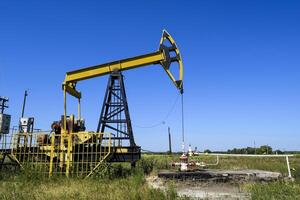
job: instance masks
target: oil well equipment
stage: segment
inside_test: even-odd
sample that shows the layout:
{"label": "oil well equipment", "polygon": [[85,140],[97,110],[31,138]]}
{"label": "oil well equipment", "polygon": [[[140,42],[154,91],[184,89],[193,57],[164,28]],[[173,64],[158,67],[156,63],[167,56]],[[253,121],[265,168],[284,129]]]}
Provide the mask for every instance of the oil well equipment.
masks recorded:
{"label": "oil well equipment", "polygon": [[[82,176],[87,177],[97,173],[101,173],[108,163],[117,162],[130,162],[132,167],[141,158],[141,147],[135,143],[123,78],[122,71],[128,70],[151,65],[161,65],[177,89],[183,94],[183,66],[181,56],[178,48],[174,40],[168,32],[164,30],[160,42],[158,50],[154,52],[125,59],[115,61],[71,71],[66,73],[62,86],[64,98],[64,112],[60,119],[52,123],[50,132],[34,132],[33,128],[15,132],[11,135],[10,144],[0,147],[2,154],[4,152],[8,153],[15,163],[24,168],[28,167],[38,173],[48,176],[58,175],[71,176]],[[99,119],[98,125],[96,131],[87,131],[85,125],[85,121],[81,116],[81,93],[77,88],[78,83],[84,80],[100,77],[109,74],[109,78]],[[69,95],[76,98],[78,102],[78,113],[76,118],[74,114],[67,114],[67,96]],[[177,77],[170,69],[175,67],[178,69]],[[1,165],[5,164],[5,158],[0,164]]]}

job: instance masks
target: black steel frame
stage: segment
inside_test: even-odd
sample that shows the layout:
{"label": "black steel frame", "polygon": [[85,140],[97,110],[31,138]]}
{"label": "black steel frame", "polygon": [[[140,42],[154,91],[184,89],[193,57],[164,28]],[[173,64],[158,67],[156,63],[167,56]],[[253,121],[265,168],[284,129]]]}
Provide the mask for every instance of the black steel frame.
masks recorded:
{"label": "black steel frame", "polygon": [[[111,158],[111,162],[131,162],[133,166],[136,161],[140,159],[140,147],[136,145],[133,134],[133,131],[129,111],[122,73],[118,71],[114,71],[116,72],[111,73],[109,78],[101,112],[97,129],[97,132],[111,132],[113,137],[111,138],[113,143],[117,148],[119,147],[126,148],[128,153],[115,153]],[[104,137],[103,139],[109,139]]]}

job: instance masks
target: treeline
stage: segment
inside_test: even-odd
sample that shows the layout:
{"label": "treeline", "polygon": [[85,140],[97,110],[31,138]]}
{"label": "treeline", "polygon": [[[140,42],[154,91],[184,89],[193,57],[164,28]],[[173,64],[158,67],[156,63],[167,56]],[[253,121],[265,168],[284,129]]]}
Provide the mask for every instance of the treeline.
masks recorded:
{"label": "treeline", "polygon": [[239,154],[261,154],[259,155],[266,154],[281,154],[292,153],[290,154],[296,153],[300,153],[297,151],[289,151],[273,150],[271,146],[267,145],[263,145],[257,148],[250,147],[242,148],[235,148],[227,150],[227,152],[225,151],[212,151],[208,149],[204,150],[204,153],[222,153]]}
{"label": "treeline", "polygon": [[284,152],[277,150],[273,151],[272,147],[267,145],[263,145],[258,148],[249,147],[243,148],[236,148],[230,149],[226,152],[228,153],[235,154],[283,154]]}

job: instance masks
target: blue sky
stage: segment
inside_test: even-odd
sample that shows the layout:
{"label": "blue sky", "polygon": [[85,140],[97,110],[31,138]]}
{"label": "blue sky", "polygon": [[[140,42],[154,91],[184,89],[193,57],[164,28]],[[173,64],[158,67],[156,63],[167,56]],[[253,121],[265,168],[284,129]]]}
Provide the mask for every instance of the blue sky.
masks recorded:
{"label": "blue sky", "polygon": [[[24,90],[29,89],[28,105],[24,114],[36,117],[36,128],[49,130],[51,122],[59,119],[63,111],[63,97],[61,86],[65,72],[87,66],[152,52],[157,49],[162,29],[167,29],[177,42],[184,60],[185,112],[186,141],[199,149],[227,150],[228,148],[249,146],[266,144],[285,150],[299,150],[300,116],[300,36],[300,5],[299,1],[107,1],[9,1],[0,1],[0,95],[10,97],[10,108],[6,111],[13,116],[12,125],[16,125],[20,115]],[[127,93],[136,142],[145,149],[161,151],[167,149],[167,126],[171,127],[173,138],[173,148],[179,151],[181,142],[180,117],[180,100],[166,120],[165,117],[178,97],[178,92],[160,66],[150,66],[124,72]],[[83,92],[82,107],[88,130],[95,130],[108,77],[101,77],[81,82],[77,87]],[[69,113],[76,112],[76,102],[69,97]],[[166,123],[152,128],[139,128],[159,123],[165,119]]]}

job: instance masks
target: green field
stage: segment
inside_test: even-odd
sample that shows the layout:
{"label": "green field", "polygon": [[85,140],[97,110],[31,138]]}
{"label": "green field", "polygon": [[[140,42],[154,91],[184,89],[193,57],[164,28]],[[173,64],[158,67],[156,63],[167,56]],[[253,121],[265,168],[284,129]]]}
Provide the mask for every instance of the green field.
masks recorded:
{"label": "green field", "polygon": [[[130,170],[129,166],[125,164],[115,164],[100,177],[91,177],[86,179],[72,178],[42,178],[30,172],[26,173],[20,172],[16,174],[6,173],[1,173],[0,199],[14,199],[18,200],[27,199],[107,199],[180,199],[177,194],[171,182],[167,186],[167,190],[154,189],[148,186],[144,178],[150,174],[155,175],[159,169],[170,169],[170,162],[179,158],[178,156],[160,155],[151,155],[145,154],[138,163],[135,170]],[[283,182],[283,181],[272,183],[245,184],[241,187],[250,192],[253,199],[300,199],[300,155],[290,158],[292,174],[295,179],[295,182]],[[286,162],[284,158],[249,158],[221,157],[219,165],[212,167],[223,169],[260,169],[280,172],[287,176]],[[197,159],[211,163],[215,162],[215,157],[209,156],[202,156]]]}

